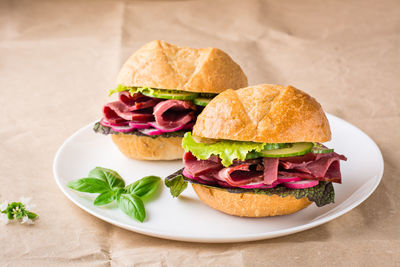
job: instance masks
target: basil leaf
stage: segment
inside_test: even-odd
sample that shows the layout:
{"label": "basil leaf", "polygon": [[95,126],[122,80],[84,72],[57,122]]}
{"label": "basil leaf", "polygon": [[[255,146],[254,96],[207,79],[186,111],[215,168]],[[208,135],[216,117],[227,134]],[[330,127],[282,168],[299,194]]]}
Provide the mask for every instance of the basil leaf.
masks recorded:
{"label": "basil leaf", "polygon": [[106,191],[97,196],[97,198],[95,199],[93,204],[96,206],[100,206],[105,205],[111,203],[114,199],[115,201],[115,192],[113,191]]}
{"label": "basil leaf", "polygon": [[26,212],[26,214],[28,217],[28,218],[32,220],[38,217],[38,215],[32,212],[28,212],[30,211]]}
{"label": "basil leaf", "polygon": [[129,194],[134,194],[142,198],[147,198],[151,196],[157,189],[159,186],[161,179],[160,177],[156,176],[147,176],[125,187],[126,192],[131,193]]}
{"label": "basil leaf", "polygon": [[14,218],[14,216],[11,211],[7,213],[8,218],[9,220],[13,220]]}
{"label": "basil leaf", "polygon": [[127,191],[123,188],[114,188],[113,190],[115,197],[115,199],[118,199],[121,194],[126,192]]}
{"label": "basil leaf", "polygon": [[119,198],[118,199],[118,205],[121,210],[125,213],[132,218],[136,219],[141,222],[143,222],[146,216],[146,214],[143,201],[138,196],[131,194],[121,194]]}
{"label": "basil leaf", "polygon": [[80,179],[68,182],[67,185],[70,188],[77,191],[91,193],[101,193],[109,190],[109,186],[108,185],[105,181],[94,178],[83,178],[81,179]]}
{"label": "basil leaf", "polygon": [[105,168],[101,167],[97,167],[90,171],[88,176],[91,178],[97,178],[104,181],[108,184],[110,189],[117,188],[115,187],[119,187],[121,188],[125,186],[125,183],[121,176],[115,171]]}
{"label": "basil leaf", "polygon": [[170,190],[170,192],[173,197],[178,197],[187,187],[188,182],[184,180],[183,175],[181,174],[183,169],[181,169],[179,170],[173,174],[165,178],[165,184]]}

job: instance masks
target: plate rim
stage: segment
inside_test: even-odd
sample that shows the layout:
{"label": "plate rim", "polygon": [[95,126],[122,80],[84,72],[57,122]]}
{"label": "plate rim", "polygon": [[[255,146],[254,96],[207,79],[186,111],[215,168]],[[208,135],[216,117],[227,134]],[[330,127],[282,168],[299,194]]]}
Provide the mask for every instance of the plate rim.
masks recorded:
{"label": "plate rim", "polygon": [[99,120],[96,120],[80,128],[67,138],[58,149],[53,160],[53,175],[57,185],[66,197],[76,205],[88,213],[104,221],[130,231],[154,237],[178,241],[202,243],[223,243],[244,242],[262,240],[274,238],[289,235],[310,229],[326,223],[339,217],[350,211],[358,206],[368,198],[369,198],[379,185],[382,179],[384,171],[384,162],[382,153],[375,141],[363,131],[354,125],[336,116],[326,112],[327,117],[335,118],[348,126],[354,128],[366,137],[378,152],[378,157],[382,166],[379,176],[372,187],[372,190],[347,207],[341,210],[322,218],[317,219],[305,224],[300,225],[270,232],[253,234],[243,234],[233,237],[216,238],[204,237],[191,237],[184,235],[175,234],[171,235],[163,233],[150,229],[145,229],[132,225],[128,225],[98,213],[96,211],[86,207],[78,201],[76,201],[66,189],[65,185],[61,184],[61,179],[59,178],[56,170],[60,155],[66,145],[76,136],[85,131],[88,126],[93,124]]}

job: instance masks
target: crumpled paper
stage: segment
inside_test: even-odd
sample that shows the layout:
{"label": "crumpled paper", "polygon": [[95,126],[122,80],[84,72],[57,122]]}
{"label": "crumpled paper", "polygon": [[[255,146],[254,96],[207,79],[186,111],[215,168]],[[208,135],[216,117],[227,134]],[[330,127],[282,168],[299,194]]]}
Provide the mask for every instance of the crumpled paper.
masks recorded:
{"label": "crumpled paper", "polygon": [[[322,266],[326,265],[347,266],[400,266],[399,160],[400,156],[400,55],[399,47],[400,5],[397,1],[224,1],[15,1],[0,1],[0,152],[0,199],[16,200],[22,195],[32,197],[40,217],[32,227],[15,224],[0,227],[0,266],[38,265],[43,266],[61,266],[65,265],[92,266],[128,265],[135,266]],[[266,83],[292,84],[316,97],[326,111],[342,118],[359,127],[374,139],[382,150],[385,161],[385,172],[381,184],[373,194],[357,208],[333,221],[313,229],[288,236],[256,242],[225,244],[203,244],[172,241],[150,237],[121,229],[93,217],[71,203],[56,186],[52,172],[52,162],[56,151],[65,139],[78,129],[99,117],[102,104],[107,101],[107,89],[112,88],[117,73],[123,61],[140,46],[155,38],[185,46],[202,47],[214,46],[225,50],[242,66],[251,84]]]}

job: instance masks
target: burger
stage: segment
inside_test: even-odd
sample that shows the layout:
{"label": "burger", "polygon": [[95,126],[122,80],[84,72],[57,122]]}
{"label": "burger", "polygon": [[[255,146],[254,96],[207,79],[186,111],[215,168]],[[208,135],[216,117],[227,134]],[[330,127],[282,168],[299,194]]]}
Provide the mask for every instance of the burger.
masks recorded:
{"label": "burger", "polygon": [[331,133],[329,123],[319,103],[306,93],[291,86],[263,84],[236,90],[228,90],[220,94],[209,103],[198,117],[192,133],[185,133],[182,143],[185,153],[183,157],[184,168],[166,178],[165,183],[170,189],[173,196],[178,196],[190,182],[199,198],[210,207],[228,214],[247,217],[261,217],[291,214],[307,207],[313,202],[319,207],[334,202],[334,190],[333,183],[341,183],[340,160],[346,160],[345,156],[338,154],[323,144],[331,139]]}
{"label": "burger", "polygon": [[228,54],[216,48],[197,49],[185,47],[180,47],[157,40],[146,44],[132,55],[124,64],[117,77],[117,88],[110,90],[109,95],[118,94],[118,100],[106,104],[103,108],[103,118],[94,125],[94,132],[111,135],[113,141],[122,153],[129,158],[145,160],[170,160],[182,158],[183,152],[181,145],[182,138],[186,132],[191,131],[198,115],[209,102],[219,93],[229,88],[236,89],[247,86],[247,78],[238,64],[234,62]]}

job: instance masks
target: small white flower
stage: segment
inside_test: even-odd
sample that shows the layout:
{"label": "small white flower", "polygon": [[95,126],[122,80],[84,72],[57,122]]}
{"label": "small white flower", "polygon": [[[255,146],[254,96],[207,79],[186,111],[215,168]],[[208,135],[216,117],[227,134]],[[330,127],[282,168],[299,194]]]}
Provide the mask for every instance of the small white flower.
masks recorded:
{"label": "small white flower", "polygon": [[29,224],[34,224],[34,223],[30,218],[29,220],[28,216],[24,216],[21,221],[21,224],[26,224],[24,223]]}
{"label": "small white flower", "polygon": [[23,205],[24,204],[26,210],[31,210],[35,208],[36,206],[35,204],[31,203],[30,204],[31,198],[32,197],[20,197],[20,201]]}
{"label": "small white flower", "polygon": [[0,214],[0,220],[4,225],[5,223],[5,225],[9,223],[9,220],[7,214],[1,213]]}
{"label": "small white flower", "polygon": [[0,211],[1,211],[5,210],[8,206],[9,202],[7,200],[3,202],[0,204]]}

